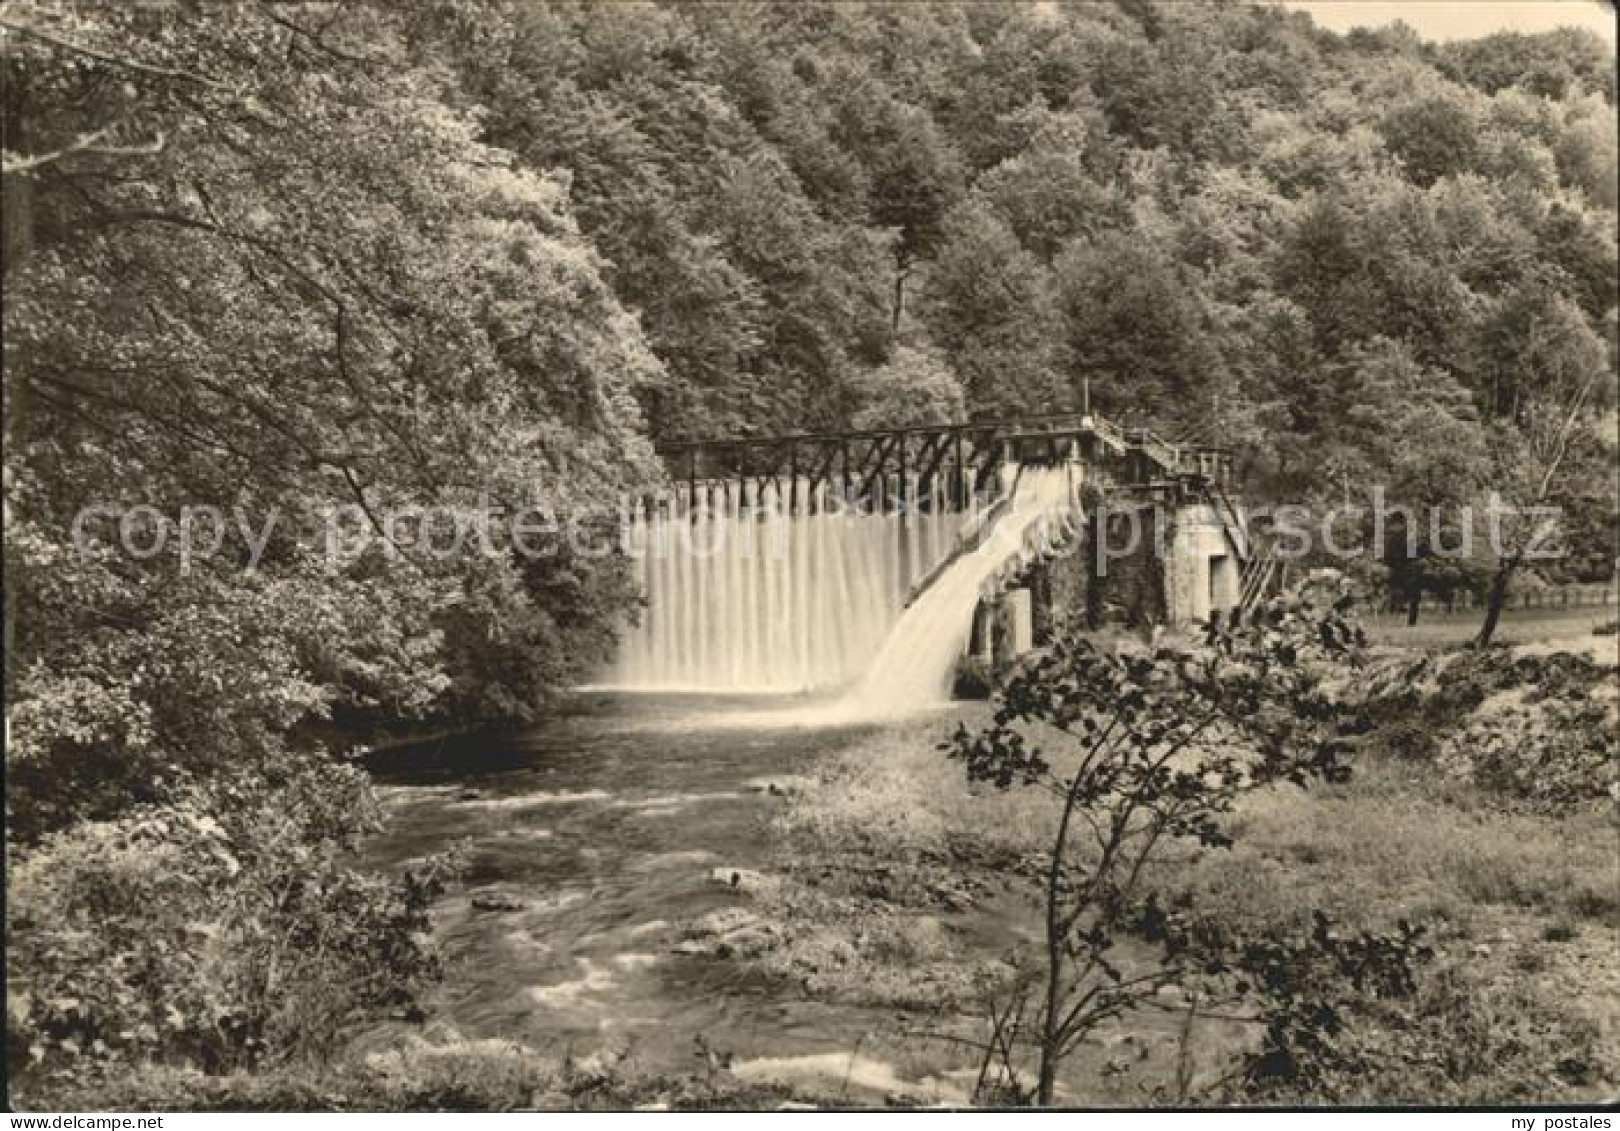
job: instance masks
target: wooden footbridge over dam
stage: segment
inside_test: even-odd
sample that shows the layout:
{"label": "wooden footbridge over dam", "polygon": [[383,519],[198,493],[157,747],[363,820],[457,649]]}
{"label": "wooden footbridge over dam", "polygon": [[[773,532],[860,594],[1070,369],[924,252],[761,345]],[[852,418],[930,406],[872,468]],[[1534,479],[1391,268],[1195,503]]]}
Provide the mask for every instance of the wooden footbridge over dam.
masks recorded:
{"label": "wooden footbridge over dam", "polygon": [[1232,477],[1232,452],[1223,446],[1173,444],[1144,429],[1124,429],[1097,415],[1073,413],[1014,419],[883,429],[676,441],[659,446],[670,475],[692,500],[749,489],[756,496],[769,492],[792,514],[813,506],[828,491],[847,504],[879,509],[901,505],[962,509],[1009,463],[1049,467],[1067,459],[1084,464],[1098,483],[1156,493],[1192,490],[1228,491]]}

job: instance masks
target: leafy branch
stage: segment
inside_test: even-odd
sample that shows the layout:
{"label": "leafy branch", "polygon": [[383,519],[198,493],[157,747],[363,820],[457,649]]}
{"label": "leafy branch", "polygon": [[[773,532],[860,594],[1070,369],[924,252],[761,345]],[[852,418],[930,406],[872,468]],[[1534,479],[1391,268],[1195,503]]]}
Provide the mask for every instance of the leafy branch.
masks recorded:
{"label": "leafy branch", "polygon": [[[1053,1102],[1058,1066],[1096,1027],[1144,1005],[1169,984],[1227,969],[1213,948],[1189,945],[1196,932],[1157,933],[1164,954],[1154,963],[1121,955],[1121,937],[1148,934],[1161,911],[1146,882],[1169,844],[1194,844],[1202,851],[1232,844],[1220,821],[1243,795],[1274,783],[1341,779],[1348,773],[1337,725],[1336,679],[1356,663],[1363,637],[1345,617],[1349,599],[1341,594],[1316,591],[1276,599],[1246,623],[1216,617],[1201,640],[1105,650],[1082,635],[1060,640],[1002,690],[991,725],[974,735],[961,726],[946,747],[970,779],[999,789],[1036,788],[1060,802],[1040,884],[1046,926],[1038,1027],[1039,1075],[1032,1098],[1043,1106]],[[1063,735],[1065,749],[1048,753],[1031,739],[1034,732]],[[1073,836],[1081,824],[1093,835],[1088,839]]]}

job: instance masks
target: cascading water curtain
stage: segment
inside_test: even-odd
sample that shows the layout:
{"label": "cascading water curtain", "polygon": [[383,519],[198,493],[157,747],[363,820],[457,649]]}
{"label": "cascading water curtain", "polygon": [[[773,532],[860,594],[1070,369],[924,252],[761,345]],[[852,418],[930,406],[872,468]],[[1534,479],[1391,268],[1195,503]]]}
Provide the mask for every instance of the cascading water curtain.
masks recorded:
{"label": "cascading water curtain", "polygon": [[[627,690],[786,693],[841,687],[860,677],[897,622],[914,587],[952,553],[965,515],[945,507],[894,505],[860,508],[847,506],[823,484],[795,481],[699,485],[695,496],[684,488],[631,515],[625,526],[625,548],[635,561],[648,603],[638,624],[628,629],[607,685]],[[948,475],[887,482],[879,497],[906,500],[947,498]]]}

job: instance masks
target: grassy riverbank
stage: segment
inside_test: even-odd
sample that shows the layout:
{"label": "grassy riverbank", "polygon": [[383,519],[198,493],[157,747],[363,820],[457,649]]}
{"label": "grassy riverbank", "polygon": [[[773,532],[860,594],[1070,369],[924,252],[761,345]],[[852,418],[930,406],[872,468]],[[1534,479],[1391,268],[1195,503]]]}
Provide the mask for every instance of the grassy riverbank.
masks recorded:
{"label": "grassy riverbank", "polygon": [[[1568,1102],[1612,1095],[1620,1072],[1619,871],[1612,801],[1516,797],[1481,765],[1471,767],[1455,743],[1415,754],[1404,728],[1438,711],[1443,734],[1471,736],[1491,727],[1526,750],[1536,739],[1503,703],[1502,682],[1551,683],[1547,646],[1501,654],[1476,673],[1469,658],[1444,657],[1423,704],[1405,704],[1399,725],[1375,724],[1363,740],[1349,781],[1301,790],[1288,785],[1250,798],[1233,817],[1235,848],[1167,857],[1153,882],[1224,928],[1248,933],[1300,925],[1321,909],[1348,931],[1392,929],[1401,919],[1425,926],[1435,956],[1421,968],[1417,995],[1356,1040],[1372,1043],[1379,1070],[1331,1095],[1300,1093],[1299,1102]],[[964,707],[928,725],[875,731],[798,787],[778,820],[785,877],[758,883],[751,906],[757,915],[737,956],[814,996],[896,1009],[886,1040],[892,1056],[909,1059],[983,1032],[985,1008],[1037,954],[1039,909],[1024,878],[1049,841],[1054,802],[1034,793],[995,794],[971,786],[935,746],[960,718],[971,728],[987,716],[985,706]],[[1162,1004],[1105,1033],[1069,1065],[1066,1100],[1077,1103],[1205,1102],[1255,1035],[1237,1022],[1180,1028],[1183,1000],[1169,993]],[[1613,721],[1613,647],[1596,666],[1576,659],[1549,704],[1591,701]],[[1478,703],[1448,701],[1471,679],[1487,684]],[[1405,660],[1387,652],[1373,667],[1397,682]]]}
{"label": "grassy riverbank", "polygon": [[[1374,643],[1410,648],[1452,647],[1465,645],[1478,636],[1482,615],[1476,608],[1448,613],[1427,611],[1417,625],[1408,626],[1404,615],[1382,615],[1368,619],[1368,632]],[[1497,643],[1514,644],[1585,634],[1598,626],[1615,621],[1617,608],[1610,605],[1567,609],[1555,608],[1504,611],[1497,630]]]}

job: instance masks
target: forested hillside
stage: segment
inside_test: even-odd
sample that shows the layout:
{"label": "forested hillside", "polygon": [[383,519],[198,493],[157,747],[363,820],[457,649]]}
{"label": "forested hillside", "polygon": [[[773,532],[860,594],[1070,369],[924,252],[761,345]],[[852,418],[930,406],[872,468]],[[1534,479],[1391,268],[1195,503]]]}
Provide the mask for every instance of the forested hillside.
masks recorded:
{"label": "forested hillside", "polygon": [[[1377,405],[1395,411],[1462,386],[1486,420],[1507,416],[1551,366],[1602,366],[1613,325],[1615,169],[1612,55],[1590,35],[1506,36],[1436,49],[1396,30],[1341,39],[1281,10],[1231,5],[1091,3],[1040,9],[1018,4],[608,6],[467,8],[416,33],[454,56],[466,105],[483,109],[486,136],[535,168],[567,170],[580,225],[607,258],[614,291],[637,311],[670,380],[644,398],[655,435],[844,424],[861,407],[862,377],[902,346],[934,352],[976,416],[1072,405],[1084,377],[1107,410],[1164,426],[1267,441],[1278,467],[1299,467],[1303,445],[1361,446],[1332,427],[1390,365],[1411,365],[1422,393]],[[1512,328],[1527,318],[1547,325],[1550,355],[1524,365]]]}
{"label": "forested hillside", "polygon": [[[657,477],[646,440],[1073,409],[1086,382],[1101,411],[1176,435],[1239,446],[1258,495],[1306,499],[1355,478],[1436,503],[1485,485],[1527,419],[1578,394],[1600,406],[1614,374],[1616,151],[1613,54],[1583,32],[1428,46],[1400,28],[1339,38],[1282,9],[1190,4],[607,5],[491,3],[208,11],[203,17],[21,6],[8,15],[7,176],[8,418],[18,555],[48,548],[81,503],[188,501],[292,506],[441,500],[487,485],[516,501],[580,505]],[[452,698],[487,698],[442,611],[454,591],[459,627],[499,619],[506,634],[545,618],[553,655],[471,710],[513,706],[601,653],[596,624],[622,595],[591,565],[560,591],[400,572],[344,595],[292,583],[309,625],[355,617],[397,585],[398,655],[324,657],[323,671],[367,703],[398,713],[446,679]],[[1606,570],[1602,506],[1588,514],[1587,573]],[[67,636],[33,617],[23,649]],[[79,586],[114,598],[113,578]]]}
{"label": "forested hillside", "polygon": [[[1431,45],[1400,28],[1340,37],[1280,8],[1147,0],[872,4],[443,2],[72,6],[21,0],[5,5],[5,640],[11,893],[24,923],[64,925],[14,938],[14,964],[32,980],[10,1014],[13,1063],[65,1063],[66,1052],[237,1066],[308,1047],[363,1010],[397,1007],[422,969],[411,943],[427,881],[396,888],[346,870],[341,851],[364,825],[363,784],[330,761],[382,723],[422,727],[524,717],[605,659],[635,594],[620,558],[575,555],[559,536],[540,560],[503,552],[426,555],[382,537],[376,514],[407,505],[587,512],[659,482],[659,440],[1073,410],[1086,386],[1098,411],[1172,435],[1237,446],[1252,497],[1311,501],[1377,482],[1416,506],[1466,499],[1492,486],[1520,500],[1569,504],[1575,554],[1551,575],[1606,578],[1613,563],[1614,489],[1605,429],[1617,362],[1615,62],[1611,49],[1584,32]],[[323,915],[345,958],[285,964]],[[188,885],[170,885],[169,859],[215,861]],[[90,909],[134,925],[122,934],[79,931]],[[182,559],[177,536],[188,523],[213,553]]]}
{"label": "forested hillside", "polygon": [[[1616,532],[1611,457],[1585,432],[1542,491],[1553,424],[1612,402],[1616,330],[1614,54],[1589,33],[1507,34],[1436,47],[1402,28],[1336,37],[1300,14],[1254,5],[1106,3],[465,7],[420,19],[412,35],[446,55],[489,138],[534,168],[565,171],[581,228],[606,258],[605,277],[640,320],[667,376],[639,394],[653,437],[744,434],[1076,409],[1087,386],[1095,406],[1117,419],[1239,449],[1251,498],[1311,503],[1366,495],[1372,483],[1411,507],[1454,508],[1492,488],[1523,504],[1542,496],[1566,509],[1571,555],[1549,575],[1601,580],[1611,571]],[[1484,586],[1495,561],[1433,562],[1426,531],[1416,557],[1372,574],[1401,596]]]}

